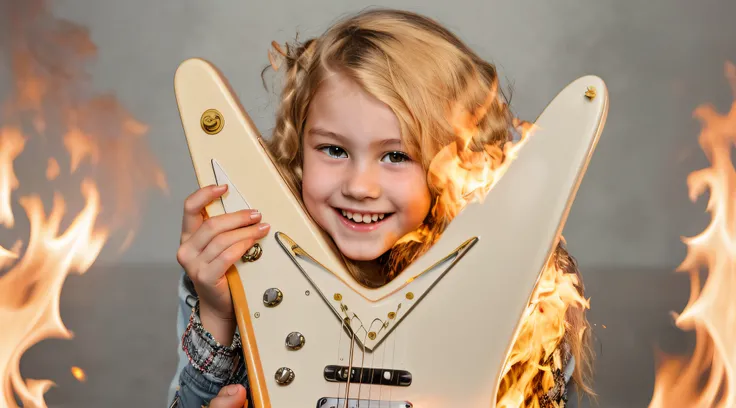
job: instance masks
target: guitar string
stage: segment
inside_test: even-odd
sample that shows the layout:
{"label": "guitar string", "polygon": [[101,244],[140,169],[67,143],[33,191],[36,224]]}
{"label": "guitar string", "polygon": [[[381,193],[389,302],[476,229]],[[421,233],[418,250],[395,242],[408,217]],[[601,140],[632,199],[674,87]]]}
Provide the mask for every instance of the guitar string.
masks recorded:
{"label": "guitar string", "polygon": [[[371,353],[371,361],[369,373],[368,377],[370,382],[368,394],[368,399],[371,400],[373,399],[373,386],[374,382],[373,379],[375,375],[375,358],[377,350],[374,347],[374,349]],[[375,318],[374,321],[375,323]]]}
{"label": "guitar string", "polygon": [[[388,329],[390,322],[375,318],[367,330],[358,316],[352,312],[352,318],[348,315],[346,306],[341,303],[341,310],[345,315],[340,328],[340,336],[338,344],[338,362],[342,343],[342,336],[346,327],[350,335],[349,360],[346,373],[347,378],[344,402],[344,408],[350,408],[350,397],[353,372],[353,366],[355,359],[356,331],[364,330],[362,345],[358,345],[361,353],[361,359],[358,380],[358,394],[355,407],[360,407],[360,398],[362,390],[365,370],[366,338],[377,322],[380,328],[376,331],[377,335]],[[384,386],[384,380],[395,380],[396,372],[394,365],[396,352],[396,339],[398,335],[398,329],[395,329],[393,335],[381,346],[381,359],[382,363],[379,374],[379,407],[384,406],[382,397]],[[373,379],[375,375],[375,350],[372,350],[371,357],[368,392],[368,403],[371,407]],[[399,315],[402,304],[400,302],[395,311],[394,321],[401,319]],[[390,407],[393,388],[389,386],[389,398],[387,402]],[[360,323],[357,330],[353,330],[353,319]],[[391,352],[390,364],[386,366],[386,355]],[[342,382],[338,381],[338,395],[341,395],[340,389]],[[386,379],[385,370],[389,370],[390,378]]]}
{"label": "guitar string", "polygon": [[[346,319],[341,319],[342,323],[339,329],[338,335],[339,341],[338,339],[337,358],[337,366],[339,367],[343,365],[339,363],[344,359],[342,356],[342,340],[345,335],[346,325]],[[336,373],[337,379],[337,392],[335,395],[338,400],[339,405],[339,397],[342,393],[341,391],[342,383],[338,377],[342,374],[339,372]]]}
{"label": "guitar string", "polygon": [[361,354],[361,360],[359,373],[358,380],[359,380],[357,400],[360,405],[360,400],[362,389],[363,383],[362,378],[363,380],[363,372],[365,364],[365,357],[366,351],[365,347],[366,341],[368,334],[368,330],[366,330],[361,320],[361,328],[365,333],[365,334],[362,340],[362,347],[359,347]]}
{"label": "guitar string", "polygon": [[[375,357],[376,349],[370,351],[370,365],[367,370],[365,364],[363,364],[360,374],[361,380],[362,380],[366,371],[368,374],[368,400],[371,400],[371,395],[373,382],[373,378],[375,373]],[[383,322],[376,318],[370,323],[372,324],[368,327],[369,332],[374,332],[373,328],[377,320],[382,326]],[[364,355],[368,352],[364,346]],[[366,346],[366,341],[364,341],[363,345]],[[363,381],[360,382],[363,384]]]}

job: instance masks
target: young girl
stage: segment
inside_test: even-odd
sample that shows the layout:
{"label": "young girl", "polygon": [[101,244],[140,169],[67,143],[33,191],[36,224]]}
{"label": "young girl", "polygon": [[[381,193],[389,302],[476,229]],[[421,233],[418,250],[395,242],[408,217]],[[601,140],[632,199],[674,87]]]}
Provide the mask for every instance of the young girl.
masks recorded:
{"label": "young girl", "polygon": [[[274,42],[274,52],[269,54],[273,69],[284,71],[285,81],[274,132],[268,143],[272,158],[318,225],[330,235],[356,279],[368,286],[382,286],[430,247],[433,239],[401,239],[408,236],[437,237],[451,220],[453,212],[438,204],[443,188],[429,172],[431,162],[440,150],[458,139],[458,129],[451,113],[455,109],[472,113],[473,134],[468,146],[473,152],[486,152],[494,162],[503,161],[503,145],[511,139],[514,122],[503,96],[498,91],[498,77],[495,67],[479,57],[459,39],[435,21],[410,12],[380,9],[365,11],[337,23],[319,37],[283,49]],[[181,244],[176,257],[185,270],[180,292],[182,303],[180,325],[183,352],[173,406],[186,407],[240,407],[245,400],[248,381],[225,271],[270,229],[256,209],[204,219],[202,209],[225,192],[225,188],[210,186],[198,190],[185,200]],[[565,311],[566,331],[554,357],[510,366],[504,384],[514,383],[512,376],[533,375],[532,390],[524,404],[546,407],[563,406],[566,400],[566,385],[572,376],[579,388],[587,393],[591,366],[585,308],[572,305]],[[560,245],[550,261],[559,269],[578,278],[575,262]],[[357,228],[381,220],[374,228]],[[499,400],[508,387],[501,385]]]}

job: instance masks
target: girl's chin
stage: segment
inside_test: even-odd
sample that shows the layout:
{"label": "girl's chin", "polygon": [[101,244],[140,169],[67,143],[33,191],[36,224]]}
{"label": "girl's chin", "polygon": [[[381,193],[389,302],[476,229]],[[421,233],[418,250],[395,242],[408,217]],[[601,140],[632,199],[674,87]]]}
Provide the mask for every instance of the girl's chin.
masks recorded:
{"label": "girl's chin", "polygon": [[[384,254],[387,250],[383,248],[377,248],[374,250],[366,250],[366,248],[357,248],[353,247],[353,244],[342,244],[338,243],[338,248],[345,257],[350,260],[356,262],[369,262],[377,260],[380,256]],[[354,246],[358,246],[361,244],[357,244]]]}

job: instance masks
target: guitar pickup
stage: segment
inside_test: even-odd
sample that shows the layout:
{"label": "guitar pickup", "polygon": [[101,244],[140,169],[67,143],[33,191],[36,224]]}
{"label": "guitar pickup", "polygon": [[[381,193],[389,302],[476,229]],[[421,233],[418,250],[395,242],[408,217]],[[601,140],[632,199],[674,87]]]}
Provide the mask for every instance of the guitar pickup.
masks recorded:
{"label": "guitar pickup", "polygon": [[378,385],[383,385],[405,387],[410,385],[412,381],[412,376],[410,372],[403,370],[398,370],[378,368],[352,367],[333,365],[327,365],[324,370],[324,377],[327,381],[334,382],[348,382],[348,378],[351,383]]}
{"label": "guitar pickup", "polygon": [[349,398],[346,404],[346,400],[342,398],[321,398],[317,403],[316,408],[413,408],[413,404],[407,401],[394,401],[357,399]]}

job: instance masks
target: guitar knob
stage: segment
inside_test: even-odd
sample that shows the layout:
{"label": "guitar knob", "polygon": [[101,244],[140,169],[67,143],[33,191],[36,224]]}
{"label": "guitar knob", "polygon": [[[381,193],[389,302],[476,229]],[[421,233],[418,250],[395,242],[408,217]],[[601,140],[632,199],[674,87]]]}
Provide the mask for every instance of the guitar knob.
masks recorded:
{"label": "guitar knob", "polygon": [[295,373],[290,368],[286,367],[281,367],[276,371],[275,375],[275,379],[278,385],[288,385],[293,381],[295,377]]}
{"label": "guitar knob", "polygon": [[304,346],[305,342],[305,337],[301,333],[297,332],[293,332],[286,336],[286,345],[288,349],[295,350],[299,350]]}
{"label": "guitar knob", "polygon": [[277,288],[270,288],[265,291],[263,297],[263,302],[265,306],[270,307],[274,307],[278,305],[282,302],[283,298],[283,293]]}

